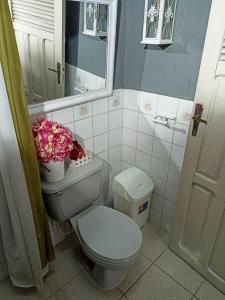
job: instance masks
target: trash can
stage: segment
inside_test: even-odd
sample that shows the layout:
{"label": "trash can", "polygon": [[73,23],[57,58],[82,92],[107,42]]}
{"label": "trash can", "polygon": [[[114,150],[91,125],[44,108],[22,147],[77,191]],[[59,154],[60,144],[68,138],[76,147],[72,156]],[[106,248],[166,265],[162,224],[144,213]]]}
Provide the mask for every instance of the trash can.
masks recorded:
{"label": "trash can", "polygon": [[151,197],[154,186],[151,180],[147,174],[141,170],[135,167],[132,167],[122,172],[115,176],[113,180],[112,187],[114,202],[114,208],[118,210],[131,217],[138,225],[140,227],[144,226],[148,221],[150,205],[151,201]]}

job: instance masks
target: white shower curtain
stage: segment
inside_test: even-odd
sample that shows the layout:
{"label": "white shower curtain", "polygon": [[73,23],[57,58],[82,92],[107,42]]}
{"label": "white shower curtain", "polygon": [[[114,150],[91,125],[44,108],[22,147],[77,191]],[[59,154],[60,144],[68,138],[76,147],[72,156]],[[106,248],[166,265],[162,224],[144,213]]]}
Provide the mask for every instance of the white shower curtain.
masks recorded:
{"label": "white shower curtain", "polygon": [[2,236],[3,246],[8,267],[9,276],[14,286],[27,287],[35,286],[41,290],[43,283],[43,276],[36,235],[28,193],[18,146],[6,90],[1,65],[0,66],[0,178],[3,184],[0,191],[0,225]]}

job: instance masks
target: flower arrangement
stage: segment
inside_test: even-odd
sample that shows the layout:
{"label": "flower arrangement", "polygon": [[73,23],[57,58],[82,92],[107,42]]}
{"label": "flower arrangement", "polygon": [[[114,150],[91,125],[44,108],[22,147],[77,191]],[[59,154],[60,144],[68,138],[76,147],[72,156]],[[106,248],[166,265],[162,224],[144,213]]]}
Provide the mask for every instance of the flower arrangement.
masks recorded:
{"label": "flower arrangement", "polygon": [[64,159],[70,152],[73,148],[72,135],[69,130],[64,127],[56,122],[54,122],[44,119],[39,119],[32,124],[32,131],[34,139],[37,154],[39,161],[47,163],[51,161],[63,161]]}

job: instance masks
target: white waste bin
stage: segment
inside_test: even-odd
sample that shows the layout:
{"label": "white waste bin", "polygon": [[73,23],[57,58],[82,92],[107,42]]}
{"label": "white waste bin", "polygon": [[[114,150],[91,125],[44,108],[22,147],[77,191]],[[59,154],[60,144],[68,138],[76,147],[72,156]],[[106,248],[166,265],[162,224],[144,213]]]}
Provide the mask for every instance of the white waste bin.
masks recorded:
{"label": "white waste bin", "polygon": [[132,167],[120,173],[114,177],[112,185],[113,194],[114,202],[114,208],[120,211],[129,216],[141,227],[147,223],[148,219],[152,193],[154,186],[151,180],[147,174],[141,170],[135,167]]}

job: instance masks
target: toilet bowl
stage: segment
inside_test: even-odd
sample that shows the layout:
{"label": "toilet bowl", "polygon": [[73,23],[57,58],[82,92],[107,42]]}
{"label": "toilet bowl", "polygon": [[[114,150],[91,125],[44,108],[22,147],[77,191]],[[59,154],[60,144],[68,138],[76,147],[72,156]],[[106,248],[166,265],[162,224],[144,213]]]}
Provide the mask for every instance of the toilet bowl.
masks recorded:
{"label": "toilet bowl", "polygon": [[80,241],[84,254],[95,264],[87,264],[83,266],[97,285],[105,289],[112,289],[119,285],[124,278],[129,268],[136,261],[141,249],[142,243],[142,234],[139,228],[133,220],[120,212],[104,206],[99,206],[91,209],[91,211],[81,217],[75,217],[70,219]]}
{"label": "toilet bowl", "polygon": [[55,183],[49,183],[42,181],[42,187],[44,199],[48,214],[57,221],[62,221],[69,220],[73,227],[80,242],[83,254],[82,264],[95,284],[104,289],[112,289],[118,286],[125,276],[130,266],[135,263],[140,252],[142,244],[142,234],[140,229],[137,225],[131,218],[120,212],[111,208],[101,205],[102,201],[102,195],[101,172],[103,165],[102,160],[96,156],[93,161],[79,169],[70,169],[62,181]]}

